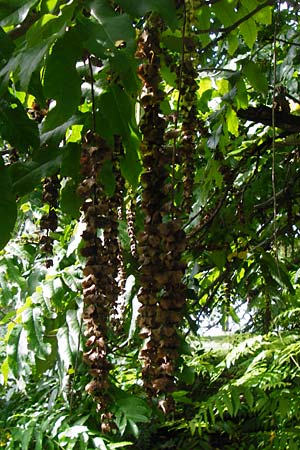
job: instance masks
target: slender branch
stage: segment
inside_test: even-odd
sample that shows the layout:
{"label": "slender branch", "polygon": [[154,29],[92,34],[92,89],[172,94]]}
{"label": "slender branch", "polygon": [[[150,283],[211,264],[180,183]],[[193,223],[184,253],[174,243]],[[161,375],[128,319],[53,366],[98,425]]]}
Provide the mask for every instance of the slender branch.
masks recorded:
{"label": "slender branch", "polygon": [[277,38],[277,42],[281,42],[284,43],[288,45],[300,47],[300,44],[298,43],[283,39],[279,38]]}
{"label": "slender branch", "polygon": [[232,31],[234,30],[240,25],[255,15],[259,11],[267,6],[275,6],[274,4],[274,0],[269,0],[264,3],[260,5],[259,5],[253,10],[241,18],[239,19],[231,25],[230,26],[219,29],[214,30],[214,29],[201,30],[197,33],[205,34],[203,33],[221,33],[221,35],[216,37],[215,39],[212,39],[210,43],[203,47],[200,51],[203,53],[211,47],[221,40]]}
{"label": "slender branch", "polygon": [[256,107],[249,107],[246,109],[241,109],[237,111],[238,118],[239,117],[253,122],[271,126],[273,125],[273,117],[274,119],[274,126],[290,132],[300,133],[300,129],[299,116],[294,115],[286,112],[280,111],[275,111],[271,108],[263,105]]}
{"label": "slender branch", "polygon": [[30,27],[42,16],[39,15],[41,14],[34,11],[31,11],[20,25],[15,28],[7,33],[12,40],[14,40],[20,37],[25,34]]}

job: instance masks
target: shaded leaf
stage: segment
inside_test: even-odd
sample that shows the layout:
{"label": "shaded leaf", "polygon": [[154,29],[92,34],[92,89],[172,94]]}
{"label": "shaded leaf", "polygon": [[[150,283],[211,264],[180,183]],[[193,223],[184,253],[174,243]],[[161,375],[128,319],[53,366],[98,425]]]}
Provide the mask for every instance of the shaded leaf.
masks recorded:
{"label": "shaded leaf", "polygon": [[62,155],[59,149],[42,149],[34,160],[23,162],[17,162],[9,167],[9,173],[11,177],[13,190],[16,195],[22,196],[31,191],[44,177],[52,175],[57,172],[61,164]]}
{"label": "shaded leaf", "polygon": [[248,61],[244,66],[243,71],[252,87],[259,92],[265,94],[268,90],[268,83],[266,78],[259,65],[255,63],[252,61]]}
{"label": "shaded leaf", "polygon": [[30,120],[22,105],[18,99],[7,93],[0,101],[0,131],[2,138],[10,143],[14,147],[15,147],[20,151],[27,151],[30,147],[37,148],[39,145],[39,134],[37,124],[32,120]]}
{"label": "shaded leaf", "polygon": [[47,62],[44,78],[44,83],[45,95],[52,99],[56,99],[56,105],[48,114],[44,123],[43,128],[44,133],[61,125],[75,113],[80,101],[81,93],[81,80],[76,69],[76,62],[82,56],[81,38],[77,28],[73,28],[57,41]]}
{"label": "shaded leaf", "polygon": [[0,200],[0,215],[2,218],[0,221],[0,250],[4,247],[9,240],[14,227],[17,216],[16,198],[14,193],[13,186],[9,171],[7,167],[5,167],[2,158],[0,160],[0,189],[1,193]]}
{"label": "shaded leaf", "polygon": [[159,0],[141,0],[137,2],[133,2],[132,0],[119,0],[119,3],[124,10],[134,17],[141,17],[151,11],[154,11],[160,14],[171,28],[175,28],[177,23],[177,16],[175,7],[175,3],[171,0],[167,0],[163,1]]}

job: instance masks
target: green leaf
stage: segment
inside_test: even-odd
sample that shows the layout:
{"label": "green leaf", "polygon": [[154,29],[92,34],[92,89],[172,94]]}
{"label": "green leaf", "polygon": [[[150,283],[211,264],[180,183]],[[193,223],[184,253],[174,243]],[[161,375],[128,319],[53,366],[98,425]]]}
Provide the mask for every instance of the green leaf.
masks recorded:
{"label": "green leaf", "polygon": [[44,79],[44,83],[45,95],[51,99],[55,99],[56,103],[55,107],[49,112],[44,123],[43,132],[51,130],[61,125],[75,113],[79,104],[81,95],[81,80],[76,69],[76,62],[82,56],[81,37],[77,29],[72,27],[62,38],[57,41],[47,62]]}
{"label": "green leaf", "polygon": [[237,36],[236,33],[232,32],[228,35],[227,40],[228,38],[228,52],[230,56],[233,56],[237,49],[238,49],[239,45],[239,41]]}
{"label": "green leaf", "polygon": [[234,321],[234,322],[238,324],[240,323],[240,319],[237,314],[233,307],[231,305],[229,309],[229,314]]}
{"label": "green leaf", "polygon": [[272,6],[267,6],[259,11],[254,15],[254,19],[259,23],[265,25],[271,25],[272,22],[273,8]]}
{"label": "green leaf", "polygon": [[194,383],[195,379],[195,372],[193,368],[186,365],[184,365],[183,369],[180,375],[180,377],[185,384],[191,385]]}
{"label": "green leaf", "polygon": [[243,394],[246,400],[246,401],[250,408],[252,408],[254,403],[254,398],[250,389],[246,387],[245,387],[243,391]]}
{"label": "green leaf", "polygon": [[[106,138],[111,145],[113,145],[113,138],[115,134],[122,136],[125,153],[120,159],[121,172],[125,179],[136,189],[139,177],[142,167],[138,156],[139,146],[139,141],[135,131],[136,127],[132,102],[129,96],[117,85],[115,85],[106,92],[100,96],[99,105],[102,116],[98,115],[97,126],[99,133]],[[101,119],[105,113],[106,117],[111,118],[107,127],[107,122]]]}
{"label": "green leaf", "polygon": [[239,25],[239,30],[246,44],[249,48],[251,50],[257,38],[257,28],[255,20],[253,18],[249,18],[249,19],[243,22]]}
{"label": "green leaf", "polygon": [[247,61],[243,68],[243,71],[249,82],[254,89],[259,92],[265,94],[268,92],[268,82],[259,64],[255,63],[252,61]]}
{"label": "green leaf", "polygon": [[175,2],[171,0],[163,0],[165,1],[157,0],[140,0],[135,2],[131,0],[119,0],[120,6],[133,17],[140,17],[144,16],[149,12],[155,11],[163,17],[167,25],[172,28],[176,28],[177,22],[177,12],[175,6]]}
{"label": "green leaf", "polygon": [[1,373],[3,377],[3,381],[4,385],[6,385],[8,380],[10,370],[9,366],[9,362],[8,357],[7,355],[6,357],[1,365]]}
{"label": "green leaf", "polygon": [[135,445],[131,442],[127,441],[121,441],[123,442],[113,443],[108,444],[108,448],[109,450],[122,449],[125,447]]}
{"label": "green leaf", "polygon": [[81,282],[80,273],[78,269],[78,267],[70,266],[72,267],[66,267],[61,273],[62,279],[63,281],[70,290],[77,293],[81,287]]}
{"label": "green leaf", "polygon": [[236,20],[236,13],[234,8],[235,4],[226,0],[219,2],[222,4],[217,4],[212,6],[212,10],[216,15],[219,20],[224,26],[225,27],[227,27],[233,24]]}
{"label": "green leaf", "polygon": [[20,79],[20,89],[26,91],[30,82],[33,72],[37,71],[39,67],[41,62],[45,56],[52,42],[40,42],[33,47],[17,52],[10,58],[8,62],[3,68],[0,72],[0,77],[4,79],[2,84],[4,88],[7,86],[11,73],[16,74],[16,78]]}
{"label": "green leaf", "polygon": [[138,61],[133,55],[131,56],[124,52],[119,51],[118,53],[114,54],[114,56],[110,58],[110,64],[113,71],[120,76],[120,79],[127,94],[134,94],[136,95],[140,85],[137,75],[137,71]]}
{"label": "green leaf", "polygon": [[58,352],[61,364],[63,366],[64,370],[66,370],[71,366],[73,366],[73,362],[72,353],[70,346],[69,337],[69,332],[68,328],[65,324],[64,326],[60,327],[57,332],[57,338]]}
{"label": "green leaf", "polygon": [[118,391],[115,400],[116,416],[117,420],[116,420],[119,430],[124,432],[128,425],[135,437],[138,433],[137,423],[148,423],[150,419],[151,414],[151,410],[145,400],[139,397],[131,395],[122,391]]}
{"label": "green leaf", "polygon": [[226,261],[226,252],[222,250],[216,250],[211,253],[211,258],[214,263],[218,268],[218,269],[222,270],[225,265]]}
{"label": "green leaf", "polygon": [[[81,123],[84,119],[84,114],[78,113],[77,111],[76,115],[71,116],[69,119],[62,124],[48,131],[46,130],[42,127],[42,133],[40,137],[41,141],[41,145],[45,144],[46,143],[50,143],[53,145],[58,145],[65,136],[66,132],[68,128],[75,124]],[[70,144],[72,143],[68,143],[68,145]]]}
{"label": "green leaf", "polygon": [[[63,14],[59,16],[50,14],[45,14],[30,27],[26,34],[27,47],[31,47],[36,45],[41,41],[45,42],[50,36],[52,43],[56,37],[57,38],[63,35],[66,25],[67,20],[71,17],[71,12],[70,8],[63,8]],[[70,17],[66,18],[65,12],[68,10],[69,12],[69,16]]]}
{"label": "green leaf", "polygon": [[24,162],[17,162],[9,167],[9,173],[11,177],[13,190],[16,195],[22,196],[31,191],[39,184],[42,178],[52,175],[57,172],[61,164],[62,155],[60,149],[52,149],[42,149],[36,156],[35,160]]}
{"label": "green leaf", "polygon": [[132,187],[134,189],[136,189],[138,185],[140,175],[142,171],[142,165],[139,156],[139,141],[136,134],[132,131],[129,139],[124,140],[125,155],[120,158],[120,162],[121,172],[123,176],[128,182]]}
{"label": "green leaf", "polygon": [[80,165],[81,147],[78,143],[69,142],[63,149],[61,169],[61,175],[64,177],[71,177],[75,180],[80,177]]}
{"label": "green leaf", "polygon": [[128,419],[128,423],[129,429],[130,429],[132,433],[135,438],[138,438],[139,434],[139,430],[137,425],[136,422],[130,419]]}
{"label": "green leaf", "polygon": [[12,41],[9,37],[0,26],[0,61],[4,60],[6,61],[11,55],[13,51],[14,47],[14,45]]}
{"label": "green leaf", "polygon": [[78,351],[78,346],[80,349],[81,329],[81,325],[78,319],[78,311],[74,310],[68,310],[66,314],[66,321],[68,328],[68,333],[69,347],[72,354],[72,355],[76,355]]}
{"label": "green leaf", "polygon": [[[131,127],[135,125],[134,121],[132,100],[125,92],[122,88],[117,85],[113,85],[110,89],[100,96],[99,101],[99,107],[106,116],[109,117],[110,126],[113,131],[113,135],[119,135],[128,140],[131,136]],[[100,133],[102,136],[105,132],[104,127],[101,127],[101,123],[96,125],[100,128]],[[111,142],[113,136],[109,138]]]}
{"label": "green leaf", "polygon": [[72,179],[68,179],[65,183],[61,190],[60,199],[60,207],[62,212],[69,215],[73,219],[79,219],[80,215],[80,208],[82,204],[82,200],[77,194],[77,183]]}
{"label": "green leaf", "polygon": [[0,26],[4,26],[8,25],[17,24],[23,21],[27,15],[32,6],[36,4],[38,0],[26,0],[28,1],[20,0],[11,0],[7,1],[5,0],[1,0],[0,5]]}
{"label": "green leaf", "polygon": [[0,221],[0,250],[6,245],[10,238],[14,227],[17,216],[17,211],[15,193],[14,195],[12,181],[7,167],[5,167],[1,156],[0,163],[0,189],[1,193],[0,200],[0,217],[2,218]]}
{"label": "green leaf", "polygon": [[87,426],[79,425],[75,425],[70,427],[66,430],[62,432],[58,435],[58,439],[60,440],[63,438],[67,437],[72,439],[76,438],[81,434],[88,431],[88,427]]}
{"label": "green leaf", "polygon": [[247,91],[244,80],[241,77],[236,84],[237,92],[237,94],[235,99],[236,103],[238,109],[244,109],[248,107],[248,96]]}
{"label": "green leaf", "polygon": [[51,353],[51,347],[49,343],[44,343],[44,334],[45,328],[43,324],[43,318],[42,309],[38,306],[34,306],[26,309],[23,313],[23,323],[28,335],[28,340],[29,348],[34,351],[36,357],[40,359],[45,360],[47,356]]}
{"label": "green leaf", "polygon": [[271,254],[261,250],[261,265],[265,273],[269,273],[274,280],[282,287],[288,289],[290,293],[294,294],[295,292],[294,288],[290,280],[289,274],[286,270],[285,266],[280,262],[275,259]]}
{"label": "green leaf", "polygon": [[241,406],[240,399],[240,391],[233,386],[229,388],[231,389],[230,390],[233,406],[233,416],[236,417],[239,411]]}
{"label": "green leaf", "polygon": [[6,93],[0,101],[0,132],[3,139],[9,142],[11,146],[15,147],[20,151],[27,151],[30,147],[37,148],[39,145],[39,134],[37,124],[32,120],[30,120],[21,103],[19,100],[8,93]]}
{"label": "green leaf", "polygon": [[239,121],[236,112],[230,107],[228,107],[226,113],[226,119],[228,130],[230,133],[237,137],[239,134]]}
{"label": "green leaf", "polygon": [[7,351],[8,365],[10,370],[15,378],[18,379],[26,374],[26,370],[28,367],[26,363],[27,354],[28,354],[26,334],[24,328],[17,323],[9,334],[7,342]]}
{"label": "green leaf", "polygon": [[32,439],[33,432],[35,427],[35,421],[33,420],[32,419],[23,431],[22,436],[21,446],[22,444],[22,450],[28,450],[30,443]]}
{"label": "green leaf", "polygon": [[109,197],[113,196],[114,193],[116,188],[116,182],[114,173],[113,169],[113,165],[112,161],[106,160],[104,163],[98,176],[99,181],[103,184],[106,193]]}

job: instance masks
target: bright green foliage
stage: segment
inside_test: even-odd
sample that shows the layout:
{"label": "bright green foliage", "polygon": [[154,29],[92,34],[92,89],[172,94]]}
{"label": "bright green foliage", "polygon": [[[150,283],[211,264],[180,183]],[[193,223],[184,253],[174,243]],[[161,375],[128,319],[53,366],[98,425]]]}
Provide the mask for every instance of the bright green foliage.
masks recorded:
{"label": "bright green foliage", "polygon": [[[11,450],[70,449],[162,449],[293,450],[299,448],[300,374],[299,315],[299,219],[300,215],[299,154],[299,76],[300,70],[299,7],[297,1],[282,2],[251,0],[185,0],[193,27],[188,27],[181,1],[169,0],[70,0],[0,0],[0,435],[0,448]],[[164,417],[155,403],[147,400],[141,384],[141,368],[138,355],[141,344],[137,328],[139,267],[131,252],[126,220],[120,218],[118,230],[124,254],[126,285],[120,300],[124,310],[120,330],[109,330],[110,357],[112,362],[110,400],[116,428],[108,435],[101,431],[99,415],[85,387],[90,378],[82,358],[85,337],[82,322],[82,246],[81,199],[76,192],[81,179],[81,143],[88,130],[95,130],[112,147],[118,137],[123,143],[116,160],[124,181],[122,193],[126,207],[136,204],[136,233],[143,231],[141,164],[141,83],[136,73],[141,62],[137,57],[138,38],[152,14],[160,16],[165,24],[161,37],[161,87],[166,93],[160,108],[173,139],[165,142],[170,154],[180,147],[176,139],[182,120],[179,85],[181,63],[188,54],[197,70],[197,112],[200,126],[195,132],[196,152],[193,163],[194,179],[192,213],[183,217],[188,246],[184,256],[187,266],[185,279],[188,300],[183,319],[177,389],[172,394],[177,408],[173,415]],[[53,267],[46,268],[40,242],[40,222],[48,207],[42,203],[42,180],[59,172],[61,180],[57,230],[49,233],[54,240]],[[98,177],[110,198],[118,191],[118,180],[111,160],[106,161]],[[180,185],[184,169],[178,164],[170,169],[169,184]],[[174,193],[175,206],[182,205],[183,195],[180,186]],[[291,112],[280,105],[279,91],[283,92]]]}

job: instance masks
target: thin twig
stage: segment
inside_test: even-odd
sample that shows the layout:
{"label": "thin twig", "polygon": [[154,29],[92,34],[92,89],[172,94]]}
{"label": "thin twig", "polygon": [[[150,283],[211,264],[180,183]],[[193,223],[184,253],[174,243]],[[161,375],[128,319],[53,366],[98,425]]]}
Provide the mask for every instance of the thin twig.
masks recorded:
{"label": "thin twig", "polygon": [[215,39],[212,39],[210,43],[203,47],[200,51],[203,53],[214,45],[221,40],[232,31],[233,31],[240,25],[255,15],[259,11],[267,6],[271,6],[275,4],[273,0],[268,0],[268,1],[260,5],[259,5],[253,10],[244,16],[239,19],[231,25],[230,26],[214,30],[215,29],[211,29],[201,30],[198,32],[199,34],[212,33],[221,33],[221,35],[216,37]]}

